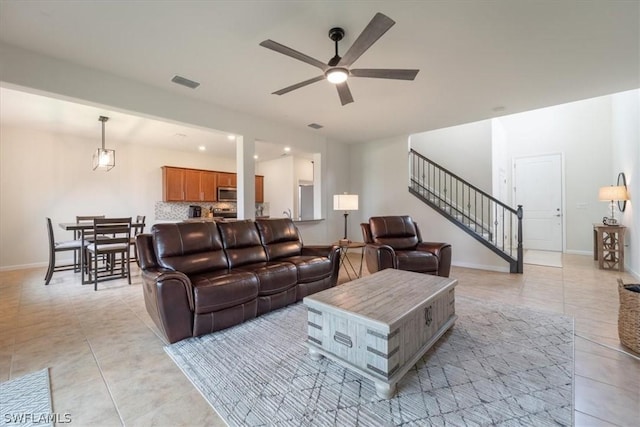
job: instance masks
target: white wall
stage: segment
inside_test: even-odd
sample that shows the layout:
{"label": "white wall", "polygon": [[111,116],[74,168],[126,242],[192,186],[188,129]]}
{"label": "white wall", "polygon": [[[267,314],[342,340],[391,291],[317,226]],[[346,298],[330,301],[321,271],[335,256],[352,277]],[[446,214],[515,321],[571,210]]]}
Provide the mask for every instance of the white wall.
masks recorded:
{"label": "white wall", "polygon": [[612,95],[612,118],[613,164],[611,173],[609,177],[611,183],[615,183],[619,172],[624,172],[627,180],[628,192],[631,200],[627,201],[625,213],[616,212],[616,218],[622,218],[622,224],[628,228],[625,239],[626,246],[625,251],[625,259],[626,269],[640,279],[640,208],[637,200],[640,196],[640,90],[635,90]]}
{"label": "white wall", "polygon": [[274,218],[280,218],[285,216],[282,212],[290,210],[293,214],[294,208],[294,193],[293,189],[294,183],[294,160],[292,156],[287,156],[272,160],[260,162],[259,167],[260,174],[264,175],[264,194],[265,200],[268,204],[268,212],[263,212]]}
{"label": "white wall", "polygon": [[360,195],[360,211],[349,214],[349,239],[362,241],[362,236],[359,226],[359,222],[366,222],[370,216],[409,214],[418,222],[424,241],[447,242],[452,244],[452,261],[454,265],[501,271],[509,271],[509,264],[408,192],[409,174],[407,157],[409,136],[399,136],[392,138],[353,145],[351,149],[351,180],[354,191]]}
{"label": "white wall", "polygon": [[495,119],[491,120],[492,132],[492,195],[500,201],[513,207],[511,194],[508,190],[508,178],[511,167],[510,160],[508,156],[507,140],[505,130],[500,121]]}
{"label": "white wall", "polygon": [[492,126],[490,120],[486,120],[452,127],[410,135],[410,146],[421,154],[484,191],[491,194],[492,188]]}
{"label": "white wall", "polygon": [[[592,238],[593,223],[600,222],[603,216],[607,215],[608,204],[598,201],[598,188],[612,183],[611,97],[607,96],[532,111],[503,117],[495,120],[500,122],[506,136],[509,159],[521,157],[557,153],[564,153],[564,182],[566,253],[592,254]],[[512,168],[509,168],[509,188],[512,188]]]}

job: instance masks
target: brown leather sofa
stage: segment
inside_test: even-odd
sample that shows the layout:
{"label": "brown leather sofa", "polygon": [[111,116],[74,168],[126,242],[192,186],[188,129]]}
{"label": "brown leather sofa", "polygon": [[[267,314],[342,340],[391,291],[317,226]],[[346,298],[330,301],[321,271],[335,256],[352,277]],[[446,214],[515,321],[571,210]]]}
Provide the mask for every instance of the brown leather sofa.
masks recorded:
{"label": "brown leather sofa", "polygon": [[418,226],[410,216],[379,216],[370,218],[368,223],[362,223],[361,227],[365,244],[365,257],[367,268],[371,273],[388,268],[392,268],[436,275],[449,278],[451,262],[451,245],[447,243],[423,242]]}
{"label": "brown leather sofa", "polygon": [[151,317],[170,344],[188,337],[203,335],[241,323],[257,316],[301,300],[307,295],[335,286],[337,282],[339,266],[339,248],[334,246],[304,246],[294,223],[289,218],[222,222],[195,222],[155,224],[150,234],[138,234],[136,241],[143,282],[145,305]]}

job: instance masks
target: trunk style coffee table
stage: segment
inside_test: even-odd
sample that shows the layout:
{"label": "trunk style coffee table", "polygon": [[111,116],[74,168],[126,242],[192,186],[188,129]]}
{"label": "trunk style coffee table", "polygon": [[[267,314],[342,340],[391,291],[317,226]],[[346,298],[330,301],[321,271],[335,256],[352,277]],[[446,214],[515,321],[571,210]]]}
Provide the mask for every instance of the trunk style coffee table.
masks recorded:
{"label": "trunk style coffee table", "polygon": [[391,398],[395,391],[395,385],[424,354],[456,321],[454,289],[458,280],[393,269],[386,269],[360,279],[305,297],[303,301],[308,310],[308,345],[310,356],[315,360],[319,360],[324,356],[373,381],[378,395],[385,399]]}

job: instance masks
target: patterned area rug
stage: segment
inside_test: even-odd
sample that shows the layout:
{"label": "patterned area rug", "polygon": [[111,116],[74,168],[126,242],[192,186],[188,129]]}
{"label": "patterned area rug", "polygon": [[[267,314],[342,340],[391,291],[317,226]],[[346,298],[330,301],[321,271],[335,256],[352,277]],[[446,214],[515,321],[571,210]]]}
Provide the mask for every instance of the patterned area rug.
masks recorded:
{"label": "patterned area rug", "polygon": [[300,303],[268,314],[232,328],[202,337],[188,339],[166,347],[166,351],[221,417],[231,426],[289,425],[386,426],[390,425],[523,426],[570,426],[573,418],[573,319],[555,314],[498,305],[456,296],[456,312],[459,317],[454,325],[404,377],[398,384],[396,396],[388,400],[378,398],[372,382],[325,358],[318,362],[312,360],[305,345],[307,329],[306,307]]}
{"label": "patterned area rug", "polygon": [[15,379],[0,383],[0,426],[18,426],[22,427],[31,426],[38,426],[42,427],[53,426],[51,419],[52,410],[49,373],[48,368],[40,371],[34,372]]}

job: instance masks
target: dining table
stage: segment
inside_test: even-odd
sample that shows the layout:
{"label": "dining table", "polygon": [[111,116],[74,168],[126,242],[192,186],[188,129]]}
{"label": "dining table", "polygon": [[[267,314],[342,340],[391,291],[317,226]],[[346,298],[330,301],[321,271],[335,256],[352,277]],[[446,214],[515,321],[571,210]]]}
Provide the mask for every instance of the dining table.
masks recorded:
{"label": "dining table", "polygon": [[[93,222],[63,222],[58,225],[64,230],[69,231],[80,232],[80,239],[83,243],[85,240],[85,232],[88,231],[93,230],[94,225]],[[89,277],[85,267],[85,255],[84,250],[80,250],[80,262],[81,282],[83,285],[88,284],[92,284],[93,282],[89,280]],[[139,226],[141,230],[145,226],[145,222],[131,222],[131,229],[135,229]]]}

